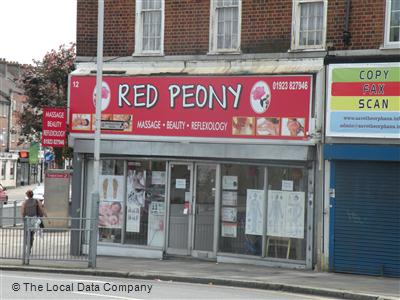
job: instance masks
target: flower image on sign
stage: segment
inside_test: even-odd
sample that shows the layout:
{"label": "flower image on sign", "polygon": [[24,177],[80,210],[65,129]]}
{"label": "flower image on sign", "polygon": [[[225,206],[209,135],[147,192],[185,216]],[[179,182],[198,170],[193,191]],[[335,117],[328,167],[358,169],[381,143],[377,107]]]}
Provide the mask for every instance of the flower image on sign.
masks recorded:
{"label": "flower image on sign", "polygon": [[[110,100],[111,94],[109,85],[105,82],[103,80],[102,84],[101,95],[101,111],[103,111],[107,109],[110,103]],[[96,87],[94,87],[93,92],[93,103],[95,107],[96,105]]]}
{"label": "flower image on sign", "polygon": [[271,96],[270,91],[268,84],[263,81],[258,81],[253,87],[251,92],[250,101],[251,105],[253,109],[257,114],[261,114],[265,112],[269,107],[271,99],[270,100]]}

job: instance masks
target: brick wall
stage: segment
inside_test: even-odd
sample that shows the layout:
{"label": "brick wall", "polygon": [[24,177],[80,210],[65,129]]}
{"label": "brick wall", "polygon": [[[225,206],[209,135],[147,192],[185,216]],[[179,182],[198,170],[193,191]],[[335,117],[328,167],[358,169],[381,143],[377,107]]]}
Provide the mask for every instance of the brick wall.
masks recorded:
{"label": "brick wall", "polygon": [[77,49],[77,56],[96,56],[97,30],[97,0],[78,0],[77,3],[77,28],[76,26],[77,33],[76,37]]}
{"label": "brick wall", "polygon": [[209,49],[210,0],[170,0],[165,2],[165,34],[164,51],[166,55],[175,55],[206,54]]}
{"label": "brick wall", "polygon": [[[104,10],[104,38],[103,51],[105,56],[130,56],[134,51],[134,37],[135,33],[134,29],[135,15],[135,0],[122,0],[114,1],[106,0]],[[96,56],[97,48],[97,0],[77,0],[77,56]]]}
{"label": "brick wall", "polygon": [[383,44],[384,40],[385,10],[386,4],[386,0],[352,0],[351,5],[349,25],[349,31],[351,35],[351,43],[348,47],[344,46],[342,39],[344,29],[345,17],[345,0],[329,0],[328,9],[328,17],[327,22],[328,26],[327,35],[327,42],[332,42],[335,50],[340,50],[347,49],[351,50],[358,49],[377,49]]}
{"label": "brick wall", "polygon": [[[243,0],[242,12],[241,48],[243,53],[254,53],[285,52],[290,48],[292,19],[292,0]],[[209,42],[210,0],[165,0],[165,28],[164,51],[166,55],[193,55],[206,54],[209,49]],[[385,0],[352,0],[349,32],[352,36],[350,46],[344,46],[342,39],[345,16],[345,0],[329,0],[328,9],[328,23],[327,42],[332,42],[335,50],[348,49],[378,49],[383,42],[384,34],[385,6]],[[105,0],[104,56],[130,56],[134,51],[135,0],[121,0],[115,1]],[[77,27],[77,56],[96,56],[97,26],[97,0],[78,0]]]}
{"label": "brick wall", "polygon": [[241,47],[242,52],[249,53],[285,52],[290,48],[291,36],[291,27],[292,21],[291,17],[292,13],[292,0],[282,0],[278,1],[272,0],[244,0],[242,4],[242,24]]}

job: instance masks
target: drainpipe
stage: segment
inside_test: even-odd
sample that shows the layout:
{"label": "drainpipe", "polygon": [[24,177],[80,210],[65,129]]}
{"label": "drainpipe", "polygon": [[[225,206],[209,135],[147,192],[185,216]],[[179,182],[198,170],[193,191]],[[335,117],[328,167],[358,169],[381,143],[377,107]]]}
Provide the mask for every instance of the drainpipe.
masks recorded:
{"label": "drainpipe", "polygon": [[351,0],[345,0],[345,6],[346,4],[345,13],[345,21],[343,34],[342,39],[345,46],[349,46],[351,42],[351,34],[349,31],[349,22],[350,16]]}
{"label": "drainpipe", "polygon": [[11,148],[11,143],[12,137],[11,139],[12,131],[11,133],[12,125],[12,117],[13,108],[12,91],[10,88],[9,95],[9,105],[8,110],[7,131],[8,129],[7,137],[6,152],[10,152]]}

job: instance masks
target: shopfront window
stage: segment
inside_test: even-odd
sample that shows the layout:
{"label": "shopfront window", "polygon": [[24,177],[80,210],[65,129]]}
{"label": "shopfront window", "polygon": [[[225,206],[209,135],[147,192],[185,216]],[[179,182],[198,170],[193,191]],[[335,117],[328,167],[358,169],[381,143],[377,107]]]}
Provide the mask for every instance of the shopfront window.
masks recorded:
{"label": "shopfront window", "polygon": [[101,160],[100,191],[99,216],[99,241],[106,242],[117,243],[121,243],[121,231],[123,224],[124,191],[124,162],[121,160]]}
{"label": "shopfront window", "polygon": [[306,192],[306,178],[304,170],[300,168],[292,168],[268,167],[268,190],[267,213],[267,221],[266,256],[269,257],[299,260],[305,260],[306,256],[306,218],[307,209],[305,196]]}
{"label": "shopfront window", "polygon": [[264,167],[227,164],[221,166],[222,177],[221,202],[220,246],[219,248],[220,252],[253,255],[259,256],[262,254],[263,216],[263,201],[265,192],[264,187]]}
{"label": "shopfront window", "polygon": [[166,176],[166,163],[158,161],[136,160],[138,161],[128,161],[127,166],[126,207],[126,216],[125,243],[129,244],[144,245],[156,247],[163,247],[164,243],[164,232],[165,198]]}

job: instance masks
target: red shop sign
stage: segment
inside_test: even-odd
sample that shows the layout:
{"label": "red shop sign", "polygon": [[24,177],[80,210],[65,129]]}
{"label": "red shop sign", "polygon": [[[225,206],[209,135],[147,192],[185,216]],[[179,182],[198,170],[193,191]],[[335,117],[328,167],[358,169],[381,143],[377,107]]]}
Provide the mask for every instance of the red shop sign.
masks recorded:
{"label": "red shop sign", "polygon": [[66,115],[67,117],[66,109],[55,108],[51,108],[46,107],[43,108],[42,127],[42,147],[64,147],[66,140]]}
{"label": "red shop sign", "polygon": [[[303,140],[308,139],[312,82],[312,75],[294,75],[292,76],[217,76],[157,77],[103,77],[102,90],[102,115],[101,128],[103,134],[114,134],[125,135],[125,139],[131,136],[171,137],[171,139],[198,138],[213,140],[223,138],[236,139],[251,139],[266,140],[270,139]],[[70,95],[69,115],[71,133],[94,133],[95,95],[96,78],[92,76],[70,76]]]}
{"label": "red shop sign", "polygon": [[68,179],[70,175],[67,173],[46,173],[46,178],[51,178],[64,179]]}

